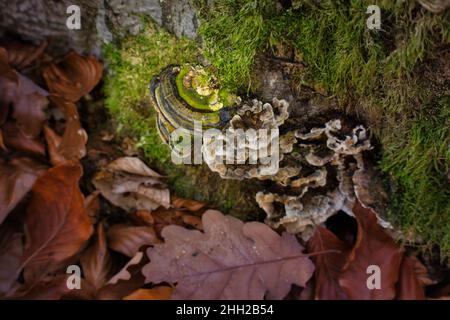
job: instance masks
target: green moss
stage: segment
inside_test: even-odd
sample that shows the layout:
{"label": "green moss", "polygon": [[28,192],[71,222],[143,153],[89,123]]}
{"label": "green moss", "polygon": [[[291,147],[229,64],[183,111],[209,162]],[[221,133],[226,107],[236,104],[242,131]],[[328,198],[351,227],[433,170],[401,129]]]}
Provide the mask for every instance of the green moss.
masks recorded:
{"label": "green moss", "polygon": [[165,31],[160,29],[152,21],[145,20],[145,32],[135,37],[129,37],[122,39],[119,46],[111,44],[105,46],[104,51],[105,57],[108,64],[108,73],[106,77],[104,86],[106,105],[117,125],[118,132],[124,135],[131,135],[135,137],[147,160],[155,168],[167,176],[168,183],[173,192],[179,196],[208,202],[211,206],[243,218],[247,213],[256,211],[256,204],[243,196],[247,187],[253,187],[234,181],[223,181],[204,166],[174,165],[171,160],[170,150],[161,140],[157,132],[155,124],[155,112],[150,104],[150,98],[148,88],[151,78],[168,65],[173,64],[182,64],[196,61],[199,52],[194,41],[186,39],[177,39]]}
{"label": "green moss", "polygon": [[270,37],[265,16],[274,9],[274,1],[270,0],[249,1],[245,0],[227,0],[215,1],[214,7],[209,6],[206,0],[196,2],[204,18],[207,17],[202,23],[199,31],[203,39],[204,56],[211,61],[218,72],[219,77],[224,86],[233,91],[250,82],[251,76],[251,71],[254,64],[257,53],[265,49],[267,45],[266,40]]}
{"label": "green moss", "polygon": [[441,99],[437,102],[439,113],[434,115],[430,105],[426,109],[429,113],[408,124],[404,124],[403,136],[398,135],[389,137],[392,141],[385,141],[385,153],[380,167],[395,178],[398,192],[394,193],[394,199],[391,209],[391,218],[406,232],[422,236],[425,240],[425,248],[430,249],[433,244],[440,243],[442,252],[449,254],[450,250],[450,187],[448,177],[448,170],[450,162],[450,96]]}
{"label": "green moss", "polygon": [[[344,100],[350,95],[374,94],[384,82],[385,78],[399,77],[409,74],[417,64],[425,58],[428,52],[436,44],[449,39],[450,21],[450,14],[434,15],[423,10],[416,11],[416,2],[412,0],[402,3],[391,1],[349,1],[323,0],[319,5],[314,1],[299,1],[295,9],[284,10],[276,9],[275,2],[268,0],[217,0],[213,9],[204,1],[197,1],[203,19],[200,29],[204,45],[203,52],[217,69],[221,80],[231,89],[251,87],[251,73],[257,56],[276,44],[287,44],[294,47],[300,52],[307,67],[307,74],[302,74],[300,80],[305,83],[319,84]],[[382,8],[383,31],[371,31],[366,27],[367,5],[378,4]]]}

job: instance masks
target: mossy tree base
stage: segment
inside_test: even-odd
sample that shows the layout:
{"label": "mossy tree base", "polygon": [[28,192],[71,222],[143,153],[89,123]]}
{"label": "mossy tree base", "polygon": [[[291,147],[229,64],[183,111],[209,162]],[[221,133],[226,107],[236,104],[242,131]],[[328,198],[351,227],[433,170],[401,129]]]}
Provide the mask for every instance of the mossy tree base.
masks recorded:
{"label": "mossy tree base", "polygon": [[[154,113],[149,105],[147,87],[151,77],[170,64],[195,63],[201,55],[205,56],[216,70],[218,78],[228,90],[243,94],[262,93],[261,86],[265,84],[258,62],[275,55],[276,51],[293,50],[295,68],[290,65],[288,89],[282,87],[279,92],[288,90],[301,102],[295,112],[301,115],[303,106],[311,119],[322,119],[320,108],[325,112],[347,113],[372,128],[374,141],[379,143],[379,164],[386,174],[391,188],[393,199],[390,210],[393,221],[407,234],[413,234],[423,239],[422,243],[425,249],[438,244],[444,256],[450,256],[450,209],[448,169],[450,165],[448,118],[450,106],[449,102],[450,64],[447,51],[450,44],[450,11],[438,15],[425,11],[416,1],[319,1],[293,1],[293,7],[283,8],[268,0],[217,0],[214,7],[207,6],[205,1],[197,1],[201,21],[199,33],[203,37],[201,50],[194,42],[183,39],[177,40],[148,22],[144,33],[133,38],[124,39],[118,49],[108,45],[106,52],[111,73],[106,82],[107,105],[123,128],[139,137],[139,143],[148,159],[169,176],[177,193],[208,201],[226,212],[233,213],[236,207],[243,208],[254,201],[246,196],[246,191],[253,192],[253,182],[220,181],[210,177],[202,167],[176,167],[171,164],[167,147],[161,144],[154,127]],[[380,32],[366,29],[366,9],[369,4],[378,4],[382,10],[383,27]],[[250,205],[249,212],[258,212],[256,206]],[[220,188],[219,192],[209,193],[216,188]]]}

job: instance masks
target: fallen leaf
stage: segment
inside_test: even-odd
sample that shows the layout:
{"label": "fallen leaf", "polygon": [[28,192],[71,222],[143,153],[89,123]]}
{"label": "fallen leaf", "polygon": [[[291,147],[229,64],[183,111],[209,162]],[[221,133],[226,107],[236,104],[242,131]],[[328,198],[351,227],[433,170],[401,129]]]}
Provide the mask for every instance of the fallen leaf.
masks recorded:
{"label": "fallen leaf", "polygon": [[424,287],[436,284],[436,280],[433,280],[428,270],[425,266],[417,257],[413,256],[408,256],[409,260],[412,262],[413,266],[414,272],[420,284]]}
{"label": "fallen leaf", "polygon": [[77,162],[68,162],[68,163],[49,169],[47,173],[38,179],[32,189],[32,198],[27,210],[25,221],[26,239],[26,245],[21,267],[25,267],[24,274],[26,281],[33,281],[59,268],[60,263],[71,257],[80,251],[92,233],[92,226],[85,210],[83,196],[79,189],[78,182],[82,174],[82,168]]}
{"label": "fallen leaf", "polygon": [[400,275],[398,283],[398,291],[396,299],[401,300],[421,300],[425,299],[424,289],[418,278],[415,267],[415,261],[407,256],[404,256],[400,268]]}
{"label": "fallen leaf", "polygon": [[328,250],[337,250],[341,253],[324,253],[316,255],[312,259],[315,265],[315,299],[322,300],[343,300],[348,298],[339,284],[338,280],[342,267],[345,265],[348,254],[348,247],[330,231],[324,227],[318,226],[313,236],[308,243],[308,253],[322,252]]}
{"label": "fallen leaf", "polygon": [[0,160],[0,225],[4,220],[12,209],[19,203],[26,194],[30,191],[36,180],[40,175],[44,173],[47,167],[40,163],[29,158],[15,158],[8,162]]}
{"label": "fallen leaf", "polygon": [[123,298],[125,300],[170,300],[172,293],[173,289],[171,287],[165,286],[158,286],[158,287],[150,289],[139,289],[135,291],[129,295]]}
{"label": "fallen leaf", "polygon": [[155,232],[152,227],[142,226],[129,226],[120,224],[116,224],[111,227],[108,231],[108,243],[109,247],[113,250],[121,253],[129,257],[133,257],[138,252],[140,247],[144,245],[152,245],[158,242]]}
{"label": "fallen leaf", "polygon": [[96,174],[92,182],[105,198],[113,204],[127,211],[142,210],[152,211],[161,206],[166,208],[170,207],[170,193],[166,186],[160,179],[161,176],[146,166],[143,162],[136,158],[120,158],[107,165],[105,169]]}
{"label": "fallen leaf", "polygon": [[100,206],[99,195],[100,194],[98,191],[94,191],[89,195],[85,198],[85,206],[87,214],[88,215],[90,219],[92,224],[98,223]]}
{"label": "fallen leaf", "polygon": [[157,284],[162,282],[177,283],[172,299],[262,299],[266,297],[270,299],[282,299],[288,294],[293,284],[303,287],[314,272],[314,266],[307,256],[302,254],[303,248],[297,241],[294,235],[284,233],[280,236],[266,225],[258,222],[244,223],[236,218],[222,215],[219,211],[210,210],[204,213],[202,220],[205,232],[190,230],[177,226],[169,226],[163,229],[162,233],[165,243],[156,245],[147,249],[147,254],[150,261],[142,270],[147,282]]}
{"label": "fallen leaf", "polygon": [[112,285],[116,284],[121,281],[130,281],[133,275],[131,269],[135,268],[139,265],[145,260],[149,261],[147,260],[145,254],[141,251],[139,251],[132,257],[122,269],[109,280],[107,284]]}
{"label": "fallen leaf", "polygon": [[8,53],[4,48],[0,47],[0,92],[2,93],[0,96],[0,126],[4,124],[9,114],[9,108],[11,104],[15,101],[19,87],[19,79],[18,75],[15,70],[10,67],[8,63]]}
{"label": "fallen leaf", "polygon": [[44,123],[46,119],[45,110],[48,104],[47,92],[25,76],[19,75],[19,83],[17,95],[14,99],[12,116],[16,121],[17,128],[23,132],[28,137],[34,138],[40,134]]}
{"label": "fallen leaf", "polygon": [[3,136],[3,134],[0,128],[0,149],[3,149],[4,151],[8,151],[4,143]]}
{"label": "fallen leaf", "polygon": [[200,217],[188,214],[191,212],[172,208],[168,209],[161,207],[156,210],[152,212],[152,217],[154,221],[153,226],[158,236],[160,237],[162,230],[167,226],[172,225],[176,225],[184,227],[190,226],[195,228],[199,230],[203,230],[202,222]]}
{"label": "fallen leaf", "polygon": [[9,43],[4,46],[8,53],[8,61],[10,65],[19,70],[23,69],[31,65],[42,56],[48,44],[45,40],[41,45],[35,46],[28,44],[24,44],[19,42]]}
{"label": "fallen leaf", "polygon": [[206,203],[193,200],[186,199],[173,196],[172,199],[172,206],[177,209],[186,209],[192,212],[197,212],[206,207]]}
{"label": "fallen leaf", "polygon": [[55,166],[62,163],[66,161],[66,159],[59,153],[58,149],[61,143],[62,138],[57,134],[54,131],[54,130],[47,126],[44,126],[44,133],[45,139],[47,143],[48,154],[50,159],[50,163]]}
{"label": "fallen leaf", "polygon": [[19,268],[23,251],[23,245],[22,238],[23,234],[14,229],[13,227],[4,225],[0,230],[0,296],[7,293],[10,289],[13,284],[16,280],[17,270]]}
{"label": "fallen leaf", "polygon": [[45,147],[39,137],[34,138],[26,136],[16,125],[13,121],[8,121],[2,126],[2,130],[3,140],[6,147],[27,153],[32,155],[45,156]]}
{"label": "fallen leaf", "polygon": [[94,244],[85,250],[81,256],[80,260],[85,278],[97,290],[104,286],[109,279],[112,266],[111,258],[107,247],[104,227],[102,223],[98,223],[97,230],[96,240]]}
{"label": "fallen leaf", "polygon": [[88,137],[81,125],[77,108],[75,104],[55,96],[50,96],[50,101],[64,113],[65,123],[65,129],[60,142],[57,146],[57,138],[53,143],[56,147],[56,150],[53,150],[54,155],[56,161],[56,154],[59,160],[61,158],[67,160],[77,160],[83,158],[86,154],[86,145]]}
{"label": "fallen leaf", "polygon": [[42,73],[50,92],[58,95],[72,102],[76,102],[83,96],[91,91],[101,79],[103,68],[102,64],[93,56],[84,57],[72,52],[65,56],[60,63],[50,65],[50,66],[44,69]]}
{"label": "fallen leaf", "polygon": [[145,279],[141,272],[142,267],[148,262],[148,258],[144,253],[140,251],[114,276],[109,280],[106,286],[99,290],[96,297],[101,300],[114,300],[121,299],[135,291],[144,285],[144,281]]}
{"label": "fallen leaf", "polygon": [[182,218],[183,222],[187,225],[191,226],[199,230],[203,230],[203,228],[201,218],[193,215],[183,215]]}
{"label": "fallen leaf", "polygon": [[13,299],[22,300],[59,300],[63,296],[69,293],[72,289],[67,285],[68,275],[62,274],[64,275],[59,275],[49,280],[39,282],[31,287],[24,287],[20,289],[14,294]]}
{"label": "fallen leaf", "polygon": [[[372,210],[365,208],[356,200],[353,210],[358,223],[358,232],[357,239],[339,279],[339,283],[350,299],[370,300],[375,299],[389,300],[395,298],[396,292],[396,284],[399,278],[399,270],[403,255],[403,251],[383,229],[377,222],[377,218],[375,214]],[[368,267],[372,265],[379,267],[381,272],[381,289],[370,290],[367,285],[367,280],[370,275],[367,272]]]}
{"label": "fallen leaf", "polygon": [[129,213],[130,216],[133,220],[134,221],[140,225],[151,226],[153,226],[155,222],[155,221],[151,212],[146,210],[137,210]]}
{"label": "fallen leaf", "polygon": [[153,170],[148,167],[143,161],[136,157],[123,157],[115,160],[108,164],[107,168],[114,171],[121,171],[141,176],[160,178],[163,177]]}

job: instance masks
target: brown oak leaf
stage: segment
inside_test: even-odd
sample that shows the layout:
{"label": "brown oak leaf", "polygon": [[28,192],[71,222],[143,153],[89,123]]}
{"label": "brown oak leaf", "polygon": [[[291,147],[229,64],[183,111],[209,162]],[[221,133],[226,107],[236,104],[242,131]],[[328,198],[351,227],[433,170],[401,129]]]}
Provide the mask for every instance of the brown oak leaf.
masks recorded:
{"label": "brown oak leaf", "polygon": [[164,282],[177,283],[172,298],[177,299],[262,299],[266,297],[270,299],[283,299],[289,292],[293,284],[303,287],[312,275],[315,267],[308,257],[302,254],[303,248],[298,242],[294,235],[285,233],[281,236],[264,224],[257,222],[245,223],[233,217],[225,216],[218,211],[210,210],[203,214],[204,233],[196,230],[189,230],[179,226],[169,226],[163,229],[162,233],[165,243],[156,245],[147,249],[147,254],[151,262],[141,270],[147,281],[156,284]]}

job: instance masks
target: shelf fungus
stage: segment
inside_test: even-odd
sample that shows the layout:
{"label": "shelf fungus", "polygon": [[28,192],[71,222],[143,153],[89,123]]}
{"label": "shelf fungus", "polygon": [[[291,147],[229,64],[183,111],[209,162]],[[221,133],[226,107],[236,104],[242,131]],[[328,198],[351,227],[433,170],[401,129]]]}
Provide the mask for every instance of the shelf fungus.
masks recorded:
{"label": "shelf fungus", "polygon": [[225,91],[220,89],[216,79],[206,71],[203,67],[193,66],[187,64],[182,66],[173,65],[166,68],[157,76],[152,79],[149,87],[151,94],[152,102],[157,112],[157,129],[162,139],[165,143],[169,143],[171,133],[176,129],[180,129],[186,131],[191,134],[195,134],[194,125],[196,121],[201,124],[202,128],[222,128],[230,119],[230,108],[239,101],[239,98]]}
{"label": "shelf fungus", "polygon": [[[363,152],[372,149],[366,129],[362,126],[352,127],[348,125],[343,126],[340,120],[333,120],[326,123],[324,127],[314,128],[306,132],[295,130],[294,135],[297,140],[293,147],[295,157],[302,167],[298,177],[292,177],[288,188],[280,192],[274,192],[262,191],[257,193],[256,200],[259,205],[267,214],[266,222],[274,228],[283,227],[289,232],[298,234],[305,240],[309,239],[317,225],[324,223],[329,217],[341,211],[352,215],[351,209],[356,198],[365,206],[374,209],[377,213],[384,212],[383,201],[387,196],[380,185],[381,181],[377,180],[378,176],[364,159]],[[389,223],[379,215],[379,223],[385,227],[391,227]]]}
{"label": "shelf fungus", "polygon": [[228,127],[224,131],[204,140],[202,151],[204,160],[212,171],[218,172],[222,178],[235,179],[239,180],[253,178],[277,180],[281,183],[286,182],[289,177],[297,175],[300,169],[295,166],[278,167],[284,152],[292,151],[290,147],[279,148],[279,143],[290,144],[289,139],[285,138],[279,140],[279,128],[289,116],[288,110],[289,104],[284,100],[275,99],[270,103],[264,103],[256,99],[243,103],[237,108],[236,113],[230,121]]}
{"label": "shelf fungus", "polygon": [[195,124],[200,122],[201,128],[201,146],[193,154],[200,155],[212,171],[217,172],[223,179],[257,179],[266,181],[264,190],[256,193],[256,202],[267,214],[266,223],[275,228],[284,227],[288,232],[296,233],[306,241],[312,234],[316,226],[322,224],[331,216],[341,211],[351,215],[354,202],[358,199],[361,204],[374,210],[377,214],[381,225],[391,227],[383,217],[387,196],[382,187],[379,176],[364,157],[364,153],[372,148],[367,130],[361,125],[354,125],[343,119],[331,120],[318,127],[309,128],[305,123],[298,123],[289,118],[289,104],[286,100],[274,98],[271,102],[263,102],[256,99],[244,101],[220,89],[215,79],[202,68],[186,65],[168,67],[152,80],[150,86],[153,102],[157,111],[157,121],[158,129],[163,140],[169,143],[172,132],[180,128],[200,138]]}

